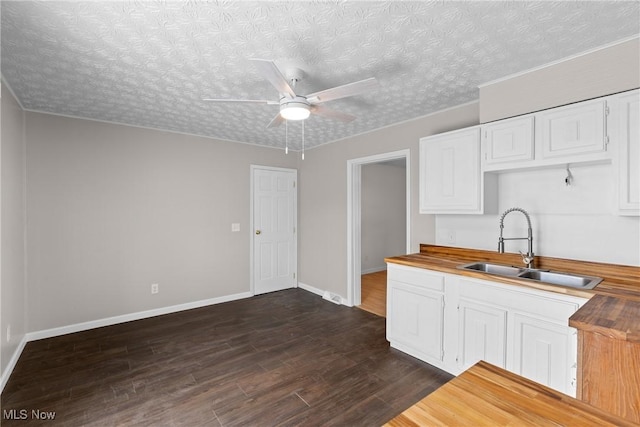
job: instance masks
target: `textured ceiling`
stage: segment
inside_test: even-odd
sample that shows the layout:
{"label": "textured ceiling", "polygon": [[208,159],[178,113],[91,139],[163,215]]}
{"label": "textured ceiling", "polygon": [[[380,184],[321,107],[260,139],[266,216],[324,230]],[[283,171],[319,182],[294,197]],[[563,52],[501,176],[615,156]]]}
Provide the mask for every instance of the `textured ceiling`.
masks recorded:
{"label": "textured ceiling", "polygon": [[[545,1],[505,2],[374,2],[352,1],[313,2],[183,1],[75,1],[65,2],[1,1],[2,75],[26,109],[188,133],[269,146],[284,147],[284,127],[265,129],[279,107],[254,104],[214,104],[201,101],[203,97],[227,98],[278,99],[276,91],[257,71],[248,58],[273,59],[282,69],[295,64],[308,74],[295,91],[304,94],[375,76],[381,87],[372,93],[326,103],[328,107],[358,116],[357,120],[347,124],[312,115],[305,123],[305,142],[307,148],[406,120],[477,99],[479,84],[613,42],[640,33],[640,2],[549,2]],[[300,148],[300,122],[289,125],[290,146]]]}

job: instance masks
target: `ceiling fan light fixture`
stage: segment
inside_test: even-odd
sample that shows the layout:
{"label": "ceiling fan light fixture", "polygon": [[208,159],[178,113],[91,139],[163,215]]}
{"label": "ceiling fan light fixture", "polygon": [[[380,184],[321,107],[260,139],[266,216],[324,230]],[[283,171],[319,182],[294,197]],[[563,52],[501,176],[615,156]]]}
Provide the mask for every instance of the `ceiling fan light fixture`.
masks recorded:
{"label": "ceiling fan light fixture", "polygon": [[280,114],[284,119],[298,121],[307,119],[310,115],[310,108],[308,103],[301,100],[294,99],[294,100],[282,104],[280,110]]}

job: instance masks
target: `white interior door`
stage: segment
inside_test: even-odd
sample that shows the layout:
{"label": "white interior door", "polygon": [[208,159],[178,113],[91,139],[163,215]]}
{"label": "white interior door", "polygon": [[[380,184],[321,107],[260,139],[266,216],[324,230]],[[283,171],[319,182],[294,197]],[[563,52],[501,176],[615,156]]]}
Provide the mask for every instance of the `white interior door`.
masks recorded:
{"label": "white interior door", "polygon": [[297,204],[296,171],[286,169],[253,167],[252,171],[253,193],[253,272],[254,295],[295,287],[297,282],[296,276],[297,262],[296,228]]}

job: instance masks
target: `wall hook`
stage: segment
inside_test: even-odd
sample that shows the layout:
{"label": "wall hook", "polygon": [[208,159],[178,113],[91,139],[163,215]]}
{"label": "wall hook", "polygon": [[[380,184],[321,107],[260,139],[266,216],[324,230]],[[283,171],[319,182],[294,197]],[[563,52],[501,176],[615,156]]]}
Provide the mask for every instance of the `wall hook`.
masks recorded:
{"label": "wall hook", "polygon": [[571,185],[573,180],[573,176],[570,170],[570,166],[568,163],[566,167],[567,175],[565,179],[565,184],[566,186],[570,186]]}

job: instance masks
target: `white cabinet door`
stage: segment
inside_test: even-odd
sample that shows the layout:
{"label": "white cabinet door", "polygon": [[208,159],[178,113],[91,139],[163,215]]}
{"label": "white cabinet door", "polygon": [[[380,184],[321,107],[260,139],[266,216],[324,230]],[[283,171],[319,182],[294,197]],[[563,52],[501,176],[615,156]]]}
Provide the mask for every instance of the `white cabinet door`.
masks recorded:
{"label": "white cabinet door", "polygon": [[617,125],[618,163],[619,184],[618,189],[618,212],[623,215],[640,215],[640,91],[636,90],[625,94],[615,99],[617,122],[612,125]]}
{"label": "white cabinet door", "polygon": [[500,121],[482,126],[483,142],[483,166],[485,171],[517,168],[519,163],[529,162],[534,159],[534,116],[527,116],[519,118]]}
{"label": "white cabinet door", "polygon": [[420,213],[483,213],[483,177],[480,170],[480,127],[475,127],[420,139]]}
{"label": "white cabinet door", "polygon": [[477,362],[483,360],[505,369],[506,362],[507,309],[480,303],[467,299],[461,298],[458,307],[458,321],[459,329],[458,333],[459,343],[457,364],[461,370],[465,370]]}
{"label": "white cabinet door", "polygon": [[566,326],[540,319],[520,313],[514,313],[513,372],[575,397],[575,381],[573,377],[577,354],[577,337],[572,329]]}
{"label": "white cabinet door", "polygon": [[387,338],[392,346],[427,362],[439,364],[443,358],[444,297],[443,293],[400,282],[388,281]]}
{"label": "white cabinet door", "polygon": [[542,157],[546,159],[550,158],[565,157],[571,162],[583,155],[602,152],[606,151],[605,118],[605,101],[601,99],[594,101],[584,102],[563,107],[555,108],[537,114],[541,130],[539,141],[541,145]]}

